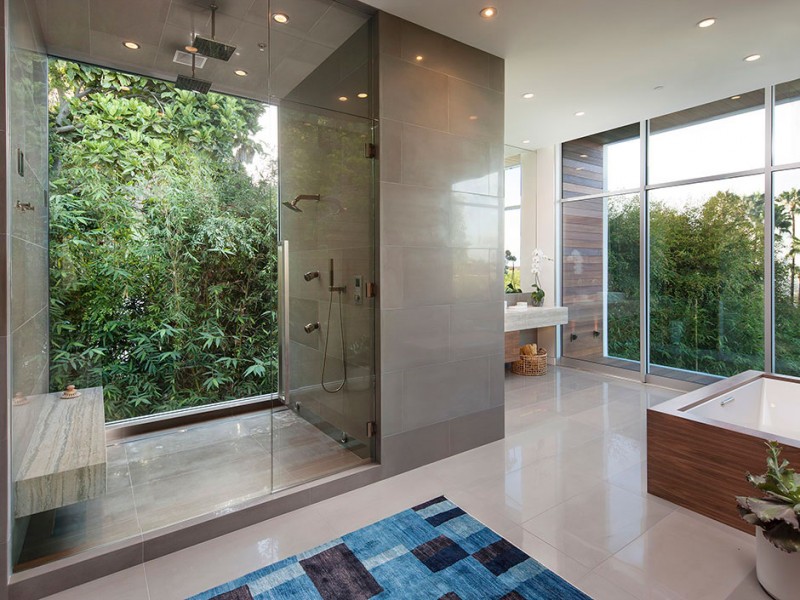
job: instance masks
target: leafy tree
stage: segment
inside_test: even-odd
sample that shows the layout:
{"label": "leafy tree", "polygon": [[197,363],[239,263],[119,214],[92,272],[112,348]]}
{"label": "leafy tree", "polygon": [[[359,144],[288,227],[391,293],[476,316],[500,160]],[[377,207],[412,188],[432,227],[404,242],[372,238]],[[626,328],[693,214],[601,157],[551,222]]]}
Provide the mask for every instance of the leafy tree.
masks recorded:
{"label": "leafy tree", "polygon": [[262,103],[211,93],[205,96],[175,89],[170,83],[55,59],[50,64],[50,293],[51,389],[63,389],[67,384],[103,386],[108,421],[275,391],[276,354],[276,186],[274,164],[269,162],[266,177],[252,178],[245,169],[249,160],[264,160],[264,151],[253,139],[266,108]]}

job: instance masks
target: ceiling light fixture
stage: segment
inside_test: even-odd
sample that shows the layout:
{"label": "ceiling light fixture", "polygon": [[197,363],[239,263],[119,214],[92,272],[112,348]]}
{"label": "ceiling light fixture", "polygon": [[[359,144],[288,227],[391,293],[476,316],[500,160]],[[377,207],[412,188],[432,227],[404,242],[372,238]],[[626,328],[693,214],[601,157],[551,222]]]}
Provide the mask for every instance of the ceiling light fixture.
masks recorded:
{"label": "ceiling light fixture", "polygon": [[274,13],[272,16],[272,20],[280,24],[284,24],[288,23],[289,19],[288,15],[284,13]]}
{"label": "ceiling light fixture", "polygon": [[192,45],[186,45],[185,48],[186,51],[191,54],[194,54],[198,52],[198,48]]}
{"label": "ceiling light fixture", "polygon": [[522,98],[527,99],[531,99],[534,97],[534,93],[528,92],[522,94]]}
{"label": "ceiling light fixture", "polygon": [[585,115],[585,112],[583,111],[579,111],[575,113],[576,118],[577,117],[581,117]]}
{"label": "ceiling light fixture", "polygon": [[490,19],[496,17],[498,10],[494,7],[484,7],[480,12],[480,16],[485,19]]}
{"label": "ceiling light fixture", "polygon": [[697,23],[697,27],[702,28],[706,28],[710,27],[716,23],[716,19],[714,18],[706,18]]}
{"label": "ceiling light fixture", "polygon": [[586,154],[580,154],[579,157],[582,158],[588,158],[588,155]]}
{"label": "ceiling light fixture", "polygon": [[737,100],[741,99],[741,95],[735,95],[730,98],[732,100]]}
{"label": "ceiling light fixture", "polygon": [[237,69],[234,71],[235,75],[242,77],[246,77],[248,75],[247,71],[246,71],[242,69]]}
{"label": "ceiling light fixture", "polygon": [[523,144],[530,144],[530,140],[526,140],[528,139],[522,141]]}
{"label": "ceiling light fixture", "polygon": [[469,120],[474,121],[478,120],[478,116],[476,115],[471,115],[467,118],[469,118]]}
{"label": "ceiling light fixture", "polygon": [[357,97],[361,99],[366,99],[368,96],[368,94],[364,92],[362,92],[357,94]]}
{"label": "ceiling light fixture", "polygon": [[418,55],[415,57],[416,61],[420,62],[425,59],[424,58],[422,55]]}
{"label": "ceiling light fixture", "polygon": [[137,50],[140,48],[140,44],[137,43],[133,41],[123,41],[123,46],[131,50]]}
{"label": "ceiling light fixture", "polygon": [[749,62],[753,62],[757,61],[761,58],[761,54],[754,54],[748,56],[744,58],[744,61]]}
{"label": "ceiling light fixture", "polygon": [[348,97],[344,96],[340,96],[338,99],[339,101],[344,102],[348,101]]}

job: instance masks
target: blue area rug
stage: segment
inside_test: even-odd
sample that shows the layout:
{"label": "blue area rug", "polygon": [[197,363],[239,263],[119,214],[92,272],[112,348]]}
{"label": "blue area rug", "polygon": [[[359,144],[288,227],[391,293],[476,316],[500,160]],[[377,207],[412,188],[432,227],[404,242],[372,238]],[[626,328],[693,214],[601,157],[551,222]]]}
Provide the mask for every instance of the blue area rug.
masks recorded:
{"label": "blue area rug", "polygon": [[363,600],[374,598],[453,600],[590,600],[588,597],[442,496],[342,537],[259,570],[195,596],[189,600],[235,600],[288,599]]}

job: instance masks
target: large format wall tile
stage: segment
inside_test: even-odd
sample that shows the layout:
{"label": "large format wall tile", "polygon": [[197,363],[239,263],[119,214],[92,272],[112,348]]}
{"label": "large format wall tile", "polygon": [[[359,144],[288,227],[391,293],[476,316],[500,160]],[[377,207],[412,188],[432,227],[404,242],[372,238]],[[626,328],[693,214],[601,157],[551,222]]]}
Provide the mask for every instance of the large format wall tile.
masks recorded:
{"label": "large format wall tile", "polygon": [[[503,60],[387,14],[379,14],[380,139],[380,214],[381,382],[382,461],[391,470],[408,468],[503,437],[503,375],[502,248],[503,208]],[[410,452],[410,456],[394,456],[398,452]]]}
{"label": "large format wall tile", "polygon": [[394,371],[417,366],[447,362],[449,358],[449,319],[450,307],[444,305],[382,311],[381,321],[382,343],[382,371]]}

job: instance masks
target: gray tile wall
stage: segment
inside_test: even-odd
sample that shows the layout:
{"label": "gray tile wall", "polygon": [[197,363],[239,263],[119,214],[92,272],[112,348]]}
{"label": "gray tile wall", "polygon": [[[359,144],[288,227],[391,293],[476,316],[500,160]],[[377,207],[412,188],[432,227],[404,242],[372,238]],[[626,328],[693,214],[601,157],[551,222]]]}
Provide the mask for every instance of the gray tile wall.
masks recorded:
{"label": "gray tile wall", "polygon": [[[7,259],[2,261],[8,295],[7,320],[3,324],[3,335],[7,336],[8,361],[7,365],[8,383],[5,415],[11,414],[11,444],[10,477],[11,483],[28,446],[38,413],[35,399],[29,398],[48,391],[49,382],[48,373],[48,206],[46,197],[48,184],[47,129],[47,62],[35,7],[31,0],[9,0],[7,32],[8,70],[6,93],[8,127],[5,135],[9,169],[5,181],[6,200],[3,223],[2,248],[8,252]],[[25,520],[16,520],[10,533],[12,555],[18,552],[27,524]],[[29,205],[33,210],[20,210],[20,205]]]}
{"label": "gray tile wall", "polygon": [[380,280],[381,460],[388,474],[411,468],[503,437],[503,297],[502,280],[504,64],[503,60],[383,12],[378,15],[379,62],[380,234]]}

